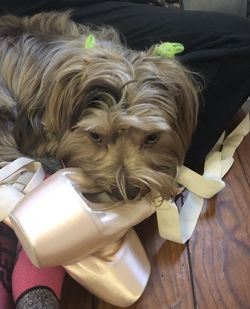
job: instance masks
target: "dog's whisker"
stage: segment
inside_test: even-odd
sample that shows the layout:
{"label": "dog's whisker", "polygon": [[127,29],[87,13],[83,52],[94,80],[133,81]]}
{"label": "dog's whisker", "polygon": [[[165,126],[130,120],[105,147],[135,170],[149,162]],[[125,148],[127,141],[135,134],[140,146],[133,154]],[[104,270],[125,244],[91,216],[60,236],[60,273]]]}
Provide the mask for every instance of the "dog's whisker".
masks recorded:
{"label": "dog's whisker", "polygon": [[122,167],[120,166],[117,171],[116,176],[116,183],[118,187],[120,193],[124,200],[125,200],[129,199],[127,198],[126,187],[126,179],[124,171]]}

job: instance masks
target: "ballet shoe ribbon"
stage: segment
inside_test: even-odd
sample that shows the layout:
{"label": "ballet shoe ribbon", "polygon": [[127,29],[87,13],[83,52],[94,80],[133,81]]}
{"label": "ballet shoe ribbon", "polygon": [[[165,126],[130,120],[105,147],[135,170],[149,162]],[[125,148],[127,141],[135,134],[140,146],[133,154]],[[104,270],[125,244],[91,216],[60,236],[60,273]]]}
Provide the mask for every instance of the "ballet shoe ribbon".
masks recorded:
{"label": "ballet shoe ribbon", "polygon": [[8,216],[12,209],[14,209],[17,203],[29,192],[37,186],[44,180],[45,174],[42,167],[40,163],[33,160],[29,158],[22,157],[10,163],[8,162],[1,162],[0,165],[0,221],[6,220],[5,221],[9,226],[10,224]]}
{"label": "ballet shoe ribbon", "polygon": [[202,209],[204,203],[204,199],[210,198],[216,194],[225,187],[225,183],[222,179],[231,167],[234,161],[233,156],[235,151],[243,139],[250,132],[250,127],[249,112],[241,123],[237,126],[233,132],[225,138],[224,132],[221,137],[212,150],[206,157],[203,176],[198,174],[184,166],[180,167],[177,177],[177,182],[189,190],[187,197],[180,211],[177,208],[176,204],[172,201],[164,201],[161,206],[157,208],[156,212],[160,236],[166,239],[174,241],[183,244],[191,237]]}

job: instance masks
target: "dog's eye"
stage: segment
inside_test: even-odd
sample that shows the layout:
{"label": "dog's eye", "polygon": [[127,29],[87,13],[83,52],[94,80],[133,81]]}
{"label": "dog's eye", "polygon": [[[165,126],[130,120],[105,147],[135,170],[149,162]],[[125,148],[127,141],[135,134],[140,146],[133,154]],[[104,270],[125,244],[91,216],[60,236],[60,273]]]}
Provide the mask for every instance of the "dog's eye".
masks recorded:
{"label": "dog's eye", "polygon": [[101,138],[100,134],[99,134],[95,132],[88,132],[88,135],[91,141],[93,141],[95,143],[100,143],[102,142],[102,138]]}
{"label": "dog's eye", "polygon": [[155,133],[148,135],[145,139],[144,144],[147,145],[151,145],[156,143],[159,139],[159,134]]}

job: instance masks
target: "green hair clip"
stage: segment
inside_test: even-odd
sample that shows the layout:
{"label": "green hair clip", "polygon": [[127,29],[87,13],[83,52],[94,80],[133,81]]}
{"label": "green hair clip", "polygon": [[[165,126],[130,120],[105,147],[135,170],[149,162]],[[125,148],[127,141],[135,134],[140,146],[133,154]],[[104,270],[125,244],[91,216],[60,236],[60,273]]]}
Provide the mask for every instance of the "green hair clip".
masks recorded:
{"label": "green hair clip", "polygon": [[161,56],[168,58],[172,58],[176,55],[174,54],[180,53],[184,51],[184,47],[181,43],[169,42],[164,42],[160,44],[155,46],[154,53],[154,55]]}
{"label": "green hair clip", "polygon": [[84,46],[85,48],[90,49],[94,48],[96,43],[96,39],[95,39],[94,35],[90,34],[91,35],[88,35],[85,41]]}
{"label": "green hair clip", "polygon": [[[174,54],[180,53],[184,51],[184,47],[181,43],[169,42],[164,42],[160,44],[155,46],[154,53],[155,55],[170,58],[172,58],[176,55]],[[91,35],[88,35],[85,41],[84,46],[85,48],[90,49],[94,48],[96,44],[96,40],[94,35],[93,34],[89,34]]]}

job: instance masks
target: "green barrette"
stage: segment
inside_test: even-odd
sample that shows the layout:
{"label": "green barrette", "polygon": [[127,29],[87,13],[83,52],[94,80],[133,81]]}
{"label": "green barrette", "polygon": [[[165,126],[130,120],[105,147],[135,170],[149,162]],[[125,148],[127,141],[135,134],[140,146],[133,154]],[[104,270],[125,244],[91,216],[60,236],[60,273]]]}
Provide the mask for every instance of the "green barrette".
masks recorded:
{"label": "green barrette", "polygon": [[184,51],[184,47],[181,43],[169,42],[164,42],[160,44],[155,46],[154,53],[155,55],[160,56],[166,57],[168,58],[172,58],[178,53],[180,53]]}
{"label": "green barrette", "polygon": [[91,35],[88,35],[85,41],[84,47],[88,49],[90,49],[94,48],[96,43],[96,39],[95,39],[94,35],[90,34]]}

